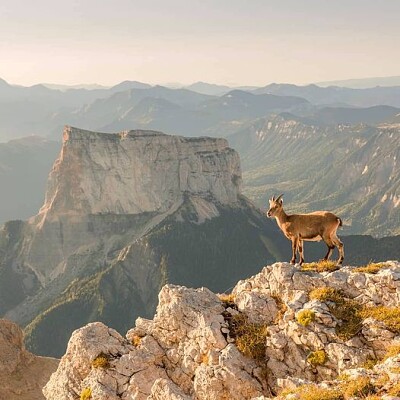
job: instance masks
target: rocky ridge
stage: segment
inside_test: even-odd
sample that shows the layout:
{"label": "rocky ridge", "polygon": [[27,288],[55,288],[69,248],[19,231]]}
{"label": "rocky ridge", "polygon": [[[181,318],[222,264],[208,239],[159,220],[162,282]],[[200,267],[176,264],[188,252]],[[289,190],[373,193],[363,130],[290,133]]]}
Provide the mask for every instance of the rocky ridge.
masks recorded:
{"label": "rocky ridge", "polygon": [[71,400],[81,396],[93,399],[181,400],[268,399],[278,397],[282,399],[349,399],[372,398],[393,399],[400,394],[400,313],[400,262],[389,261],[366,268],[345,267],[332,272],[317,272],[282,263],[267,266],[255,276],[238,282],[230,296],[217,295],[205,288],[194,289],[173,285],[164,286],[159,295],[159,303],[154,320],[138,318],[135,327],[129,330],[125,338],[102,323],[92,323],[74,332],[58,369],[43,390],[47,400]]}
{"label": "rocky ridge", "polygon": [[0,319],[0,399],[14,400],[18,399],[23,400],[39,400],[44,399],[41,389],[48,380],[50,376],[57,368],[59,360],[50,358],[36,356],[26,350],[23,343],[23,337],[21,329],[13,322],[6,320]]}

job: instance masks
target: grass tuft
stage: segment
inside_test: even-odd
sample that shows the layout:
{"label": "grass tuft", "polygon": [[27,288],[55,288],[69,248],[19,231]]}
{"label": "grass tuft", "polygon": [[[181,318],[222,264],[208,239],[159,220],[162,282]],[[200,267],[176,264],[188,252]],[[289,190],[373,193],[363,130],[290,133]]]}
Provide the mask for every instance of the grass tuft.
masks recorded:
{"label": "grass tuft", "polygon": [[110,360],[108,355],[104,353],[100,353],[92,362],[92,367],[95,368],[99,368],[108,369],[110,366]]}
{"label": "grass tuft", "polygon": [[355,268],[353,271],[356,272],[372,274],[374,274],[378,273],[381,269],[387,265],[388,264],[382,263],[369,263],[367,265]]}
{"label": "grass tuft", "polygon": [[323,287],[312,290],[309,294],[310,299],[334,304],[327,304],[331,314],[341,321],[341,324],[336,327],[336,333],[339,338],[345,341],[347,341],[359,332],[362,326],[362,316],[360,313],[362,306],[356,301],[345,297],[342,292],[330,287]]}
{"label": "grass tuft", "polygon": [[227,306],[229,306],[233,304],[235,304],[235,295],[231,293],[220,293],[219,295],[218,293],[218,298]]}
{"label": "grass tuft", "polygon": [[134,335],[131,340],[131,342],[134,347],[138,347],[141,343],[142,337],[138,335]]}
{"label": "grass tuft", "polygon": [[376,306],[374,307],[366,307],[362,310],[360,314],[362,318],[366,318],[371,317],[376,320],[384,323],[387,329],[399,335],[400,331],[400,308],[398,307]]}
{"label": "grass tuft", "polygon": [[315,313],[313,310],[307,309],[303,309],[305,310],[301,310],[297,313],[296,318],[297,322],[303,326],[307,326],[315,320]]}
{"label": "grass tuft", "polygon": [[322,260],[318,262],[308,263],[303,264],[301,268],[302,271],[311,271],[320,273],[323,272],[332,272],[338,270],[339,268],[336,262],[328,260]]}
{"label": "grass tuft", "polygon": [[264,324],[252,323],[248,321],[248,317],[244,314],[238,314],[233,316],[230,322],[230,334],[235,339],[235,343],[240,352],[245,355],[259,361],[265,359],[266,343],[266,338],[268,334],[268,327]]}
{"label": "grass tuft", "polygon": [[80,396],[80,400],[87,400],[91,399],[92,392],[91,388],[87,388],[83,389]]}
{"label": "grass tuft", "polygon": [[312,365],[314,366],[323,365],[327,362],[328,358],[324,350],[316,350],[318,351],[311,352],[307,357],[307,362]]}
{"label": "grass tuft", "polygon": [[343,394],[345,399],[349,399],[351,398],[358,397],[365,398],[365,396],[370,395],[375,393],[375,388],[368,377],[357,377],[359,378],[350,380],[343,384],[342,389]]}
{"label": "grass tuft", "polygon": [[383,358],[383,361],[387,360],[388,358],[396,356],[400,354],[400,343],[398,344],[393,344],[389,346],[388,347],[386,352]]}
{"label": "grass tuft", "polygon": [[389,389],[388,394],[392,396],[396,396],[396,397],[400,396],[400,382],[396,384]]}

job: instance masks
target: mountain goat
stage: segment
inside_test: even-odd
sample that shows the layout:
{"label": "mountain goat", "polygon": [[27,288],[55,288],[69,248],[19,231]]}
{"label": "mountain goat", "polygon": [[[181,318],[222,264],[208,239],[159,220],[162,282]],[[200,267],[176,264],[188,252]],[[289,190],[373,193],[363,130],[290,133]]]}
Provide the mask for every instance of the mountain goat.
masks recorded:
{"label": "mountain goat", "polygon": [[344,248],[343,244],[337,236],[336,232],[339,226],[342,226],[342,220],[331,212],[325,211],[318,211],[306,214],[294,214],[290,215],[286,214],[283,208],[283,203],[282,194],[276,198],[273,196],[269,201],[269,209],[266,215],[271,218],[276,218],[277,224],[284,234],[292,243],[292,255],[291,264],[295,264],[296,260],[297,250],[299,253],[300,259],[299,263],[301,266],[304,261],[304,256],[303,241],[318,241],[323,240],[328,247],[328,251],[323,260],[328,260],[335,246],[339,249],[339,258],[337,264],[341,265],[344,259]]}

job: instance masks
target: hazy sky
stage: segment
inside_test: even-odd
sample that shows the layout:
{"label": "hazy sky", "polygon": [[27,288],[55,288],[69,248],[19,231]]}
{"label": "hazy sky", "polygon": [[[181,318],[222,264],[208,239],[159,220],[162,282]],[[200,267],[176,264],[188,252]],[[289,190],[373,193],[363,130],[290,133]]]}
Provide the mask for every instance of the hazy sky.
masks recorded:
{"label": "hazy sky", "polygon": [[140,0],[0,0],[0,77],[11,83],[29,85],[44,82],[69,84],[84,83],[114,84],[124,80],[137,80],[150,83],[156,83],[205,81],[225,84],[262,85],[272,82],[306,83],[318,81],[363,77],[400,75],[400,0]]}

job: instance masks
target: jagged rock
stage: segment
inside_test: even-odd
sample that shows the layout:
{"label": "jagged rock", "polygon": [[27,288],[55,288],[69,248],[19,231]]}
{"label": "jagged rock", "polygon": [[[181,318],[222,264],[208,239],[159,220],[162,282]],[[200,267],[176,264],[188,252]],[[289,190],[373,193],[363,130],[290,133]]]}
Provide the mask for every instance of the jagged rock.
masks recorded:
{"label": "jagged rock", "polygon": [[8,320],[0,319],[0,399],[15,400],[19,399],[24,400],[39,400],[44,399],[41,389],[48,380],[51,374],[56,370],[59,360],[42,357],[38,357],[25,350],[22,331],[16,324]]}
{"label": "jagged rock", "polygon": [[[308,273],[283,262],[266,267],[257,275],[239,282],[233,290],[236,304],[222,301],[207,288],[194,289],[173,285],[165,285],[159,295],[159,303],[154,320],[138,319],[135,326],[127,334],[127,339],[123,339],[114,331],[99,323],[90,324],[74,333],[58,369],[45,388],[46,399],[59,400],[73,399],[83,389],[91,387],[93,400],[121,398],[143,400],[174,399],[178,400],[269,399],[283,388],[292,389],[313,382],[328,388],[336,386],[334,380],[340,374],[346,374],[352,380],[367,376],[374,385],[385,372],[390,380],[381,396],[390,393],[390,388],[400,380],[400,355],[388,359],[369,370],[362,366],[377,354],[374,346],[373,321],[370,317],[362,321],[363,328],[345,341],[338,336],[335,329],[340,322],[331,312],[330,303],[318,300],[307,301],[309,292],[314,288],[331,287],[364,300],[367,306],[373,297],[376,306],[386,302],[384,282],[395,287],[400,271],[400,262],[390,262],[373,278],[380,288],[380,297],[371,296],[369,286],[362,287],[359,282],[370,280],[370,274],[356,272],[346,266],[340,273]],[[264,339],[265,356],[253,358],[240,352],[231,320],[238,315],[244,315],[248,324],[255,326],[267,326],[267,333]],[[91,367],[93,360],[100,353],[110,354],[110,367],[102,370]],[[313,310],[316,318],[308,324],[300,324],[297,318],[300,310]],[[386,335],[381,344],[385,349],[397,340],[395,335]],[[286,398],[297,398],[295,394],[288,394]],[[386,304],[394,305],[393,300]]]}

